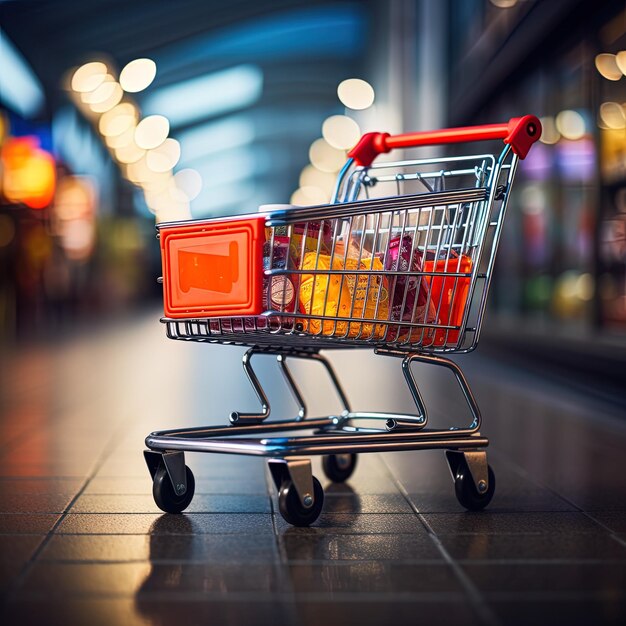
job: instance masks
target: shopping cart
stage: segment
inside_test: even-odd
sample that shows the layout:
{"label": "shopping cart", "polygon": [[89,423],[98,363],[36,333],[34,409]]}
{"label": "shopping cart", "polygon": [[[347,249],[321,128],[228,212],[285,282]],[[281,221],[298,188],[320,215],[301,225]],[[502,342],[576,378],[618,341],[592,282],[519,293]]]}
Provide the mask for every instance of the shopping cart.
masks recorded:
{"label": "shopping cart", "polygon": [[[447,355],[471,352],[477,345],[503,222],[518,161],[540,137],[541,125],[535,116],[526,116],[501,124],[391,136],[385,133],[367,133],[350,152],[329,205],[291,208],[227,218],[159,224],[158,228],[163,262],[165,325],[169,339],[247,346],[242,365],[262,407],[257,413],[232,412],[229,425],[152,432],[146,439],[145,458],[153,480],[153,494],[157,505],[166,512],[179,513],[189,505],[194,493],[194,476],[185,464],[184,451],[265,456],[278,492],[279,510],[286,521],[297,526],[312,524],[322,511],[324,492],[311,470],[311,455],[323,455],[323,469],[330,481],[344,482],[354,471],[358,453],[444,448],[460,504],[471,511],[485,508],[495,492],[495,478],[486,458],[487,438],[480,434],[481,414],[461,369]],[[415,414],[354,412],[333,368],[321,351],[340,348],[370,348],[375,354],[402,359],[402,371],[416,407]],[[468,406],[470,425],[428,429],[428,412],[411,368],[414,362],[436,365],[452,372]],[[306,403],[287,363],[294,358],[319,362],[328,374],[343,408],[336,415],[308,418]],[[299,411],[295,418],[269,422],[270,404],[251,364],[254,355],[274,355]],[[502,139],[505,147],[496,153],[374,163],[375,157],[392,149]]]}

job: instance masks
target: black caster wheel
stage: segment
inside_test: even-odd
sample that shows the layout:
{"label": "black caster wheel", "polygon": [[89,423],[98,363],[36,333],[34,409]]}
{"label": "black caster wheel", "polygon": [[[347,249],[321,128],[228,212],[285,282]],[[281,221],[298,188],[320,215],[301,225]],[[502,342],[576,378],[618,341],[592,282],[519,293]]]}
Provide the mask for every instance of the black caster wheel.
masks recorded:
{"label": "black caster wheel", "polygon": [[325,475],[332,481],[336,483],[345,482],[353,473],[355,469],[357,461],[357,454],[338,454],[336,455],[332,455],[324,456],[322,460],[322,464]]}
{"label": "black caster wheel", "polygon": [[156,505],[163,511],[169,513],[180,513],[186,509],[193,499],[195,488],[195,482],[193,474],[189,467],[185,466],[186,471],[187,491],[182,495],[177,495],[175,491],[165,466],[161,462],[153,478],[153,495]]}
{"label": "black caster wheel", "polygon": [[457,470],[455,478],[455,490],[458,501],[465,508],[471,511],[478,511],[483,509],[489,504],[493,497],[496,485],[495,476],[491,466],[488,466],[488,487],[484,493],[480,493],[475,485],[467,465],[464,462]]}
{"label": "black caster wheel", "polygon": [[313,476],[314,498],[314,502],[310,507],[306,507],[301,503],[300,498],[293,483],[289,480],[285,480],[281,485],[278,496],[279,504],[279,509],[282,516],[290,525],[302,527],[308,526],[317,520],[323,507],[324,495],[323,489],[319,481]]}

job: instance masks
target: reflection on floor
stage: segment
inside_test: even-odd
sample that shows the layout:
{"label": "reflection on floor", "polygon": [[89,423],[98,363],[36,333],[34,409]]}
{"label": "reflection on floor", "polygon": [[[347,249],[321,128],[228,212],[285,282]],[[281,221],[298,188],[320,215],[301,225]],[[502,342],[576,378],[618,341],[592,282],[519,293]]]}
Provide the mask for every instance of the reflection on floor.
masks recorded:
{"label": "reflection on floor", "polygon": [[[0,411],[0,578],[3,624],[307,624],[534,624],[626,624],[626,474],[623,469],[626,444],[626,415],[616,406],[604,406],[475,353],[460,360],[473,384],[485,418],[484,432],[493,440],[488,455],[497,477],[497,492],[489,509],[481,514],[461,511],[441,452],[361,455],[355,476],[345,485],[326,485],[325,509],[314,528],[292,529],[279,517],[262,460],[227,456],[187,455],[196,476],[196,496],[186,515],[160,515],[152,500],[150,480],[141,454],[144,436],[152,429],[222,422],[230,410],[252,408],[255,400],[240,371],[238,348],[201,346],[167,341],[152,317],[92,336],[2,357]],[[398,364],[361,352],[331,354],[357,409],[409,410],[409,393],[403,388]],[[434,420],[464,407],[445,381],[426,368],[418,371]],[[333,397],[316,371],[304,364],[301,373],[315,409],[332,411]],[[284,414],[294,410],[278,382],[268,384],[274,410]],[[262,375],[270,382],[274,365],[268,360]],[[318,459],[315,474],[323,478]]]}

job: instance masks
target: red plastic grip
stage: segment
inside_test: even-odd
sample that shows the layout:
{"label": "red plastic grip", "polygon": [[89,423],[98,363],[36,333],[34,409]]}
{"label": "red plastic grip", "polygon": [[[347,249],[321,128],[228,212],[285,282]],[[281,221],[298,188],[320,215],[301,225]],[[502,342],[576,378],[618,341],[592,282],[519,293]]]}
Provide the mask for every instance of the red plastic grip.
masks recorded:
{"label": "red plastic grip", "polygon": [[511,144],[512,151],[522,159],[526,157],[530,148],[541,136],[541,124],[538,118],[532,115],[527,115],[519,118],[513,118],[507,123],[455,128],[403,134],[392,136],[388,133],[368,133],[363,135],[355,147],[350,150],[348,156],[354,159],[357,165],[368,167],[379,154],[389,152],[393,149],[466,142],[501,139],[507,144]]}

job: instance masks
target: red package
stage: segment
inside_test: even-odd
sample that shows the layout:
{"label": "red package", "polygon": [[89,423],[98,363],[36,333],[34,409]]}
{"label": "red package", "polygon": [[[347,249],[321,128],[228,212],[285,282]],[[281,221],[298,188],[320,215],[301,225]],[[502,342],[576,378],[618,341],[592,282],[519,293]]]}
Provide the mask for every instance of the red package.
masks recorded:
{"label": "red package", "polygon": [[[462,322],[468,298],[471,276],[463,277],[428,276],[427,279],[430,285],[431,297],[436,309],[438,309],[440,324],[460,326]],[[425,271],[430,272],[471,273],[473,264],[471,258],[464,254],[460,256],[452,249],[447,259],[444,250],[443,258],[435,259],[435,255],[431,252],[427,253],[425,264]],[[457,344],[459,337],[459,331],[440,329],[435,333],[435,346]]]}
{"label": "red package", "polygon": [[[429,297],[429,285],[425,277],[412,275],[410,273],[423,271],[422,253],[416,247],[411,254],[413,241],[412,236],[407,234],[402,237],[396,237],[390,241],[385,263],[385,270],[392,271],[407,272],[407,276],[398,275],[390,277],[391,291],[392,295],[390,305],[390,321],[403,321],[424,324],[436,324],[436,311],[432,301]],[[434,329],[421,327],[405,327],[392,325],[389,329],[386,336],[386,341],[404,341],[408,339],[412,342],[420,342],[424,345],[431,345],[434,335]]]}

